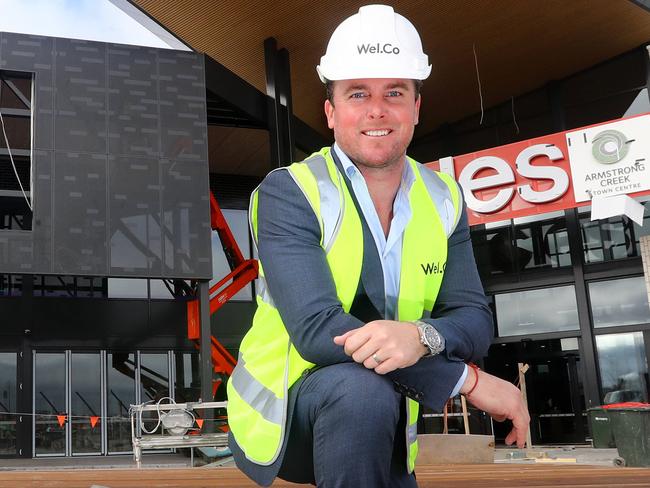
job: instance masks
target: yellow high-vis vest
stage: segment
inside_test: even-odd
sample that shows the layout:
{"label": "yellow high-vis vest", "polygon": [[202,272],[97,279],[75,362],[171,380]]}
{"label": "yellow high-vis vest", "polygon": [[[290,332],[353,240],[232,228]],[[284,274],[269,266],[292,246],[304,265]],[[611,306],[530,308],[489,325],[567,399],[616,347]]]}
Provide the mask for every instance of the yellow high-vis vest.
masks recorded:
{"label": "yellow high-vis vest", "polygon": [[[228,422],[236,441],[248,459],[260,465],[271,465],[277,458],[284,442],[289,389],[313,364],[302,358],[294,346],[266,285],[262,263],[260,263],[257,291],[257,307],[252,326],[241,343],[238,363],[228,383]],[[415,178],[408,195],[411,211],[411,217],[404,231],[402,250],[400,284],[397,306],[397,320],[414,321],[429,316],[439,291],[447,259],[447,241],[459,221],[462,204],[459,190],[455,181],[446,174],[433,172],[408,159]],[[330,153],[330,148],[325,148],[306,159],[281,170],[287,170],[310,204],[318,220],[321,232],[320,244],[325,253],[343,310],[349,312],[359,284],[363,259],[363,234],[361,220],[347,187]],[[407,398],[406,442],[408,471],[413,471],[417,454],[417,429],[418,403]],[[257,219],[258,197],[256,189],[252,194],[249,215],[253,237],[257,243]]]}

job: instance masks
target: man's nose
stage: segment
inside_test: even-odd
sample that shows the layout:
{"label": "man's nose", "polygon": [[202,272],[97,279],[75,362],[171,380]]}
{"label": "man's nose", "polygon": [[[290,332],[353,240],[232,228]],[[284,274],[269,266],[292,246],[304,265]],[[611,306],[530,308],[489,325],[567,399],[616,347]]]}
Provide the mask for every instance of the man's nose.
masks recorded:
{"label": "man's nose", "polygon": [[384,100],[380,98],[378,99],[376,98],[372,100],[371,99],[367,107],[367,112],[368,118],[373,119],[379,119],[384,117],[386,113],[386,108]]}

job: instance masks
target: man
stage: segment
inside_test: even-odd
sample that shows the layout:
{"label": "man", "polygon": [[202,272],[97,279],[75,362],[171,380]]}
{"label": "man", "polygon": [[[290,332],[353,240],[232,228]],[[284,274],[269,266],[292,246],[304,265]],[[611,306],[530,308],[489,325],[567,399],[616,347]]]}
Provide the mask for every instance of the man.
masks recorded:
{"label": "man", "polygon": [[337,28],[317,69],[328,90],[325,113],[336,143],[303,161],[270,173],[252,196],[250,210],[251,229],[259,251],[258,308],[252,326],[242,342],[238,364],[228,385],[230,443],[237,465],[256,482],[268,486],[277,475],[291,481],[327,487],[415,487],[414,466],[416,451],[418,403],[440,411],[450,396],[463,392],[471,403],[500,420],[511,418],[514,426],[506,441],[523,447],[529,419],[516,387],[464,363],[485,356],[492,337],[491,315],[476,271],[462,196],[457,184],[448,176],[430,171],[405,156],[421,107],[420,86],[431,70],[414,26],[388,6],[374,5],[363,7]]}

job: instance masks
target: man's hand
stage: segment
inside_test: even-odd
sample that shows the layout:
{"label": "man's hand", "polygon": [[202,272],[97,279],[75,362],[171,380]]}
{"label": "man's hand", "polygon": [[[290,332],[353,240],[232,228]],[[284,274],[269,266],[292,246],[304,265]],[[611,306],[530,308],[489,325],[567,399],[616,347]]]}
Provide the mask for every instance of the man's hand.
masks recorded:
{"label": "man's hand", "polygon": [[501,422],[508,418],[513,422],[513,428],[505,439],[506,445],[512,445],[515,441],[519,448],[524,448],[530,421],[530,416],[523,402],[520,390],[510,383],[483,371],[468,368],[468,375],[459,393],[466,393],[472,388],[476,380],[476,374],[478,374],[478,382],[475,389],[466,398],[474,406],[487,413],[495,420]]}
{"label": "man's hand", "polygon": [[372,369],[379,374],[385,374],[396,369],[408,367],[416,363],[429,350],[420,341],[419,331],[414,323],[385,320],[377,320],[339,336],[334,337],[334,343],[343,346],[345,353],[353,358],[355,362],[362,364],[368,369]]}

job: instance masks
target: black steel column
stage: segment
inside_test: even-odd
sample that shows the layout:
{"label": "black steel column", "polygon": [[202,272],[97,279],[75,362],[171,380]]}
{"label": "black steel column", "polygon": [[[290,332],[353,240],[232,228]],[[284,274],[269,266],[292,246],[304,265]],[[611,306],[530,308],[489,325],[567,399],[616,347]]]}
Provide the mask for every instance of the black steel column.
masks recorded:
{"label": "black steel column", "polygon": [[264,42],[265,63],[266,71],[266,89],[268,97],[267,102],[268,127],[270,140],[271,164],[274,168],[282,165],[282,145],[279,100],[276,96],[277,90],[277,81],[276,77],[277,71],[277,41],[273,38],[267,38]]}
{"label": "black steel column", "polygon": [[[201,398],[203,402],[213,401],[212,394],[213,369],[211,355],[211,337],[209,287],[209,281],[202,279],[199,283],[199,307],[200,329],[201,387]],[[214,432],[214,420],[206,420],[203,427],[203,432]],[[206,419],[214,419],[214,411],[206,409],[202,413]]]}
{"label": "black steel column", "polygon": [[280,105],[282,113],[281,120],[283,120],[285,127],[284,154],[285,158],[285,164],[288,164],[294,160],[294,145],[293,116],[291,90],[290,69],[289,53],[287,49],[283,47],[278,53],[277,67],[278,71],[277,75],[281,82],[279,85],[279,91]]}
{"label": "black steel column", "polygon": [[33,275],[22,275],[22,281],[20,303],[20,327],[23,331],[23,337],[20,341],[17,350],[17,399],[16,406],[19,413],[29,415],[19,415],[16,420],[16,433],[17,453],[18,457],[32,458],[33,418],[28,414],[33,412],[33,402],[32,381],[33,377],[31,337],[32,331],[34,302],[33,289],[34,279]]}
{"label": "black steel column", "polygon": [[[599,372],[590,314],[587,289],[584,276],[584,263],[579,219],[577,208],[565,210],[565,215],[570,248],[570,253],[574,279],[574,287],[576,298],[579,324],[581,337],[580,346],[580,352],[584,375],[583,381],[586,406],[588,408],[600,405],[599,378]],[[554,131],[562,131],[567,130],[563,103],[562,88],[560,82],[550,82],[547,87],[553,122]]]}
{"label": "black steel column", "polygon": [[277,41],[273,38],[267,38],[264,42],[266,73],[266,79],[268,126],[270,139],[271,153],[271,164],[276,167],[292,163],[294,139],[293,132],[293,120],[290,77],[289,55],[287,49],[277,50]]}
{"label": "black steel column", "polygon": [[581,337],[581,344],[580,351],[585,377],[583,378],[584,384],[586,407],[588,408],[600,405],[599,380],[599,371],[591,320],[586,283],[584,277],[582,242],[578,215],[578,211],[574,208],[565,211],[574,279],[574,283]]}

